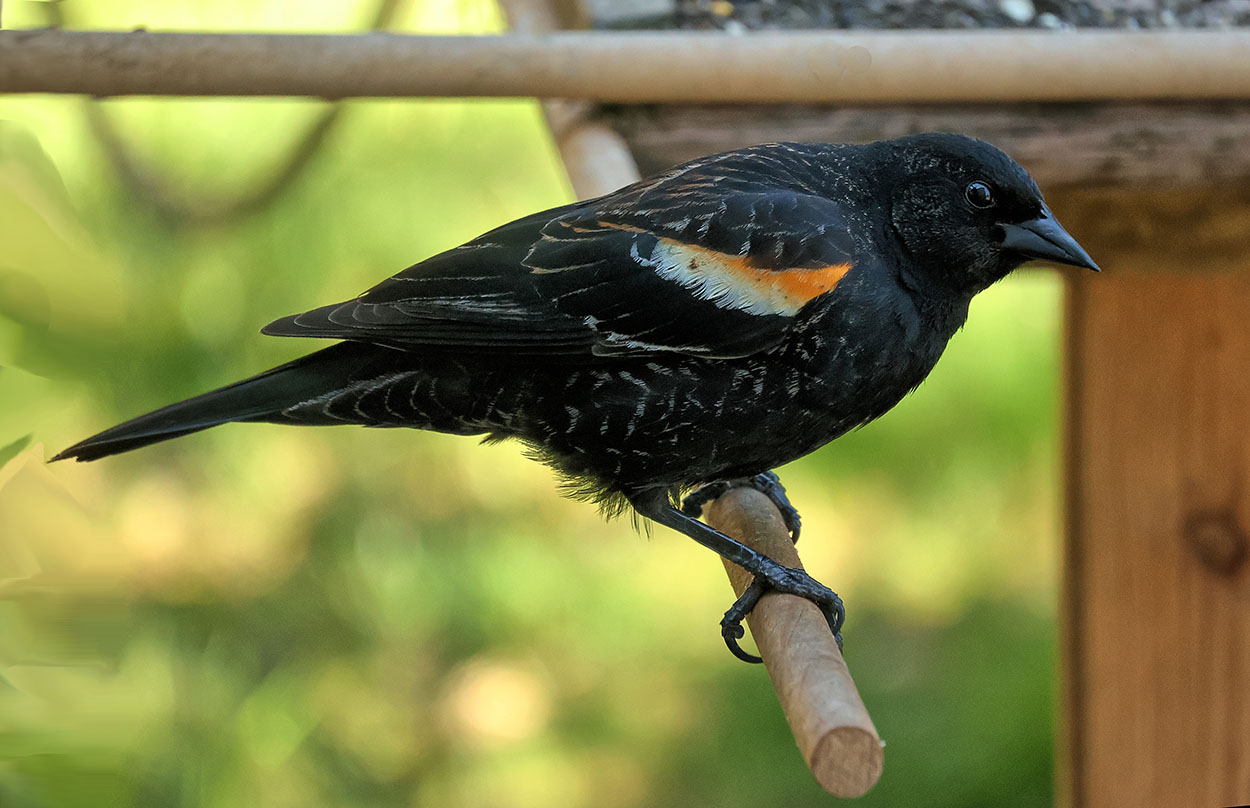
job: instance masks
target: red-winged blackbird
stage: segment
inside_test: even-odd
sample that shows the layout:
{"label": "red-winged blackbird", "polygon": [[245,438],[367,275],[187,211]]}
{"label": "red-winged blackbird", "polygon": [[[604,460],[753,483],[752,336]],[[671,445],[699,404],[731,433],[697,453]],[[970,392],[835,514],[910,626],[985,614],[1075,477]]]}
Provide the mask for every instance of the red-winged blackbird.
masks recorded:
{"label": "red-winged blackbird", "polygon": [[1090,257],[1056,222],[1031,177],[1012,159],[987,143],[960,135],[928,134],[863,145],[769,144],[698,159],[606,196],[529,215],[407,269],[357,298],[275,321],[264,334],[341,339],[339,343],[249,379],[143,415],[78,443],[55,457],[92,460],[232,421],[413,427],[457,434],[519,439],[566,478],[577,493],[615,510],[627,507],[693,538],[756,574],[756,584],[727,612],[722,633],[736,654],[741,620],[768,587],[807,597],[821,606],[836,634],[843,618],[842,604],[831,590],[721,534],[677,507],[679,495],[702,484],[749,478],[787,506],[772,470],[885,413],[928,375],[953,333],[964,323],[971,298],[1030,258],[1098,269]]}

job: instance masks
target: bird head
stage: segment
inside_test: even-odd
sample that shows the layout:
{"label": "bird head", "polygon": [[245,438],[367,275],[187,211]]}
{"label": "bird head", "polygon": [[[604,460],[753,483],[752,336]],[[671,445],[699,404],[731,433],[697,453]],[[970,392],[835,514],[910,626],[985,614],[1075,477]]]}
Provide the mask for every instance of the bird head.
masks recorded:
{"label": "bird head", "polygon": [[879,149],[877,175],[887,179],[891,226],[920,279],[962,294],[976,294],[1031,259],[1099,270],[1091,257],[1055,219],[1035,182],[1021,166],[996,147],[975,138],[951,134],[924,134],[873,144]]}

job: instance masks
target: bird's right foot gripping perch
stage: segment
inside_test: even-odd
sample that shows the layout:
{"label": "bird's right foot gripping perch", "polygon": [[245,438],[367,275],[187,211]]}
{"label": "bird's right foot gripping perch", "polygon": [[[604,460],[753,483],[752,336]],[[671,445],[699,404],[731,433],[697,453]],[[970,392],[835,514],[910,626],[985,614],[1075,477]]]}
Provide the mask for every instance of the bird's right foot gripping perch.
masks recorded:
{"label": "bird's right foot gripping perch", "polygon": [[815,603],[825,617],[839,649],[843,647],[840,631],[845,619],[845,608],[840,596],[814,579],[804,571],[783,566],[761,555],[771,567],[766,566],[765,571],[755,572],[752,583],[726,612],[721,621],[722,635],[729,649],[737,658],[750,663],[762,663],[761,658],[742,649],[738,642],[744,635],[742,621],[754,608],[761,597],[770,591],[796,595]]}
{"label": "bird's right foot gripping perch", "polygon": [[[735,485],[731,483],[710,489],[700,489],[695,496],[703,496],[702,502],[690,502],[680,510],[671,504],[665,492],[651,492],[633,500],[634,507],[643,515],[688,536],[755,575],[752,583],[734,603],[721,620],[722,635],[730,652],[743,661],[754,663],[763,662],[760,658],[742,649],[738,642],[744,635],[742,621],[752,610],[763,595],[771,591],[799,596],[814,603],[824,614],[840,650],[842,646],[840,631],[845,618],[845,608],[839,596],[802,570],[786,567],[700,521],[690,512]],[[773,473],[766,480],[764,475],[734,483],[759,488],[758,483],[771,483],[770,490],[764,491],[775,502],[774,494],[779,489],[784,503],[784,490]],[[797,535],[797,521],[786,520],[793,536]]]}

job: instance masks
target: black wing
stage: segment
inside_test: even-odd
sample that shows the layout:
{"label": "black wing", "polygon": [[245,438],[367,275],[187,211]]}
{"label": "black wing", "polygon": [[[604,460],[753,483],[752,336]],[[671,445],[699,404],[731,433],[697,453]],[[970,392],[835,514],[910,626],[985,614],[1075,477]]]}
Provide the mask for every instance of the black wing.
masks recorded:
{"label": "black wing", "polygon": [[355,299],[279,320],[263,329],[268,334],[357,340],[403,348],[541,355],[590,355],[678,353],[716,357],[746,356],[778,345],[797,313],[811,300],[831,290],[852,266],[855,246],[838,204],[808,191],[794,167],[783,160],[789,147],[772,145],[699,160],[607,196],[525,217],[405,270]]}

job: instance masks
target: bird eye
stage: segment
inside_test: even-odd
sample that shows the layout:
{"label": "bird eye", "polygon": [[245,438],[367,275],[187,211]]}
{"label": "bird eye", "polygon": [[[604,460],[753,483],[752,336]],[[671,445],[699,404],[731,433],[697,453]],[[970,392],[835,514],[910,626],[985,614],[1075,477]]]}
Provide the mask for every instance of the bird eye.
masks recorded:
{"label": "bird eye", "polygon": [[969,184],[965,190],[965,196],[968,202],[974,207],[984,209],[994,206],[994,199],[993,194],[990,188],[986,183],[980,181],[976,181]]}

